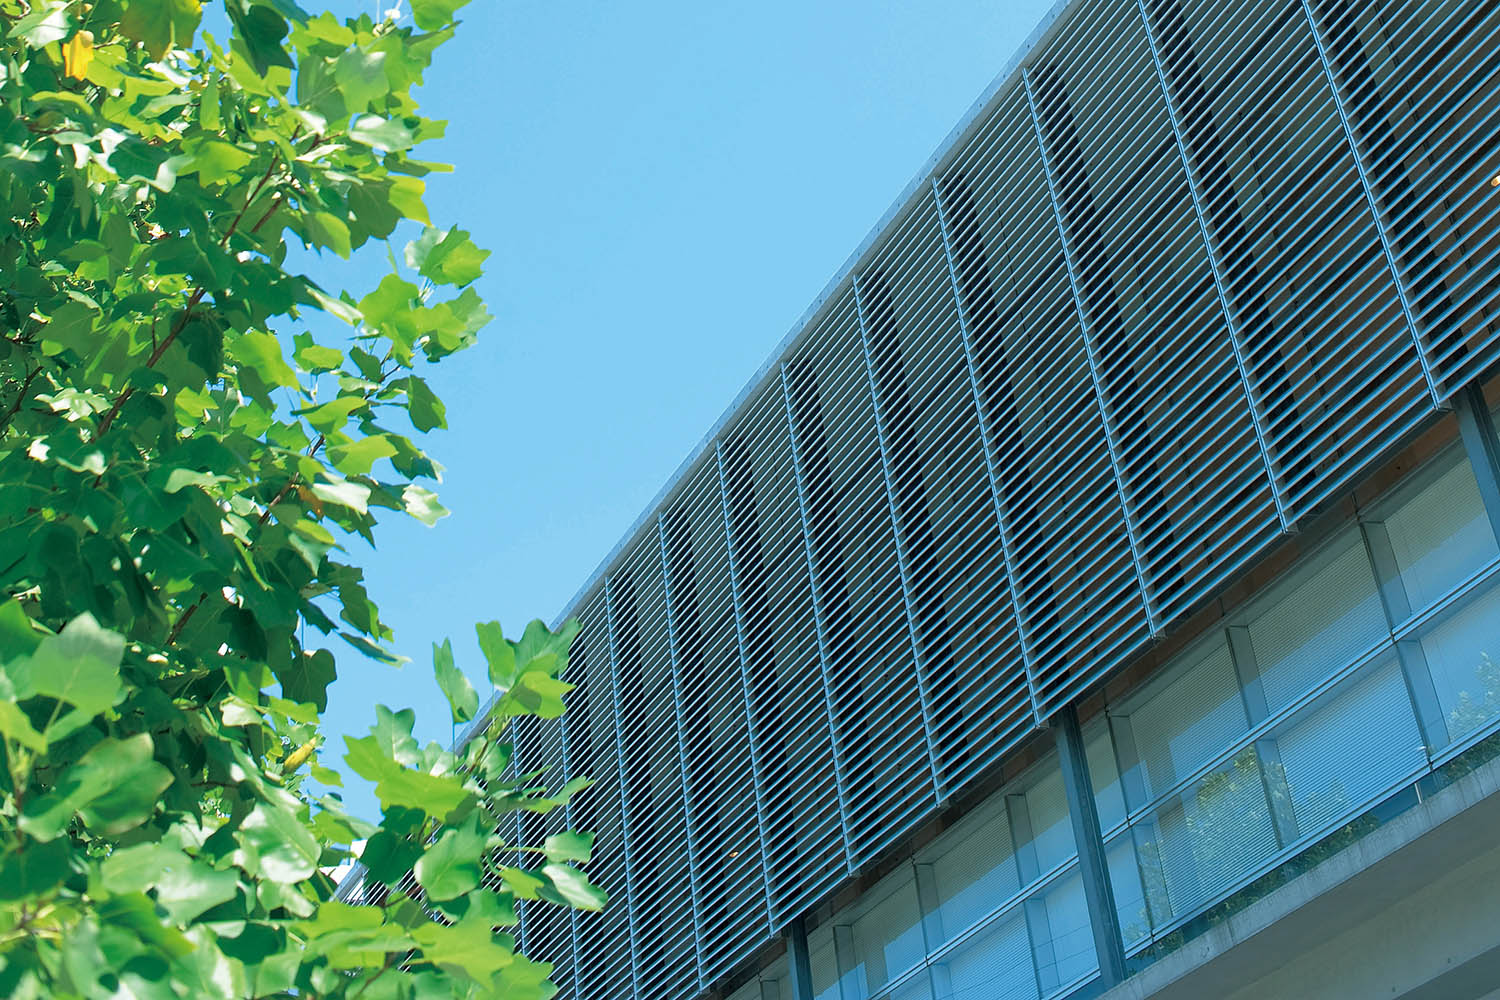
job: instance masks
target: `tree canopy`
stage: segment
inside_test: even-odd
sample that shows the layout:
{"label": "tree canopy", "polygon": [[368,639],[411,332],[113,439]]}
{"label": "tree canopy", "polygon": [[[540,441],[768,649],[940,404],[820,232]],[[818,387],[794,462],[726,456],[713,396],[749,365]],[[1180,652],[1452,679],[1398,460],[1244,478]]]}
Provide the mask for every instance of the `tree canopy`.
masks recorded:
{"label": "tree canopy", "polygon": [[[477,627],[498,700],[484,710],[447,644],[434,651],[434,669],[456,722],[475,722],[475,738],[454,750],[416,742],[413,712],[379,706],[369,736],[346,739],[344,761],[375,787],[383,812],[378,826],[349,815],[335,792],[340,776],[320,758],[319,717],[336,670],[331,641],[385,665],[400,659],[345,542],[373,538],[380,512],[435,523],[444,513],[433,490],[441,468],[419,444],[446,416],[421,372],[471,344],[489,317],[474,285],[487,255],[461,229],[432,227],[423,203],[425,177],[443,166],[415,159],[414,148],[443,128],[420,114],[413,95],[464,0],[416,0],[379,20],[304,13],[292,0],[224,0],[225,38],[203,30],[200,0],[0,0],[0,680],[0,994],[11,997],[550,997],[545,956],[520,956],[510,933],[517,900],[598,909],[605,900],[582,873],[591,838],[567,833],[537,845],[514,844],[515,812],[555,809],[587,782],[549,791],[513,766],[507,737],[515,717],[560,715],[571,626],[554,633],[537,621],[511,640],[492,622]],[[420,226],[374,289],[329,289],[287,266],[297,244],[341,257],[392,236],[403,221]],[[329,872],[359,840],[379,906],[337,902]]]}

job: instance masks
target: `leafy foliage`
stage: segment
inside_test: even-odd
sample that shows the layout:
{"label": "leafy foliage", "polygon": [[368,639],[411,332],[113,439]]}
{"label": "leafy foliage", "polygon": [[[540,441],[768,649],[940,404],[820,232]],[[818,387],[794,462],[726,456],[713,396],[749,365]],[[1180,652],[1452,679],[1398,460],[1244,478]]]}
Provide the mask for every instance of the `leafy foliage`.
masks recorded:
{"label": "leafy foliage", "polygon": [[[435,650],[435,673],[456,722],[476,721],[476,736],[455,752],[416,743],[413,713],[380,708],[369,736],[347,740],[346,764],[374,784],[384,813],[378,827],[349,816],[337,796],[305,788],[305,773],[334,788],[340,778],[319,759],[319,719],[336,664],[322,638],[335,635],[378,663],[400,662],[344,542],[372,538],[379,509],[433,522],[445,514],[429,484],[440,470],[410,436],[445,426],[444,408],[419,371],[469,345],[489,317],[473,286],[486,256],[461,229],[432,229],[422,199],[428,165],[411,152],[443,126],[420,116],[413,94],[463,0],[417,0],[411,23],[305,14],[290,0],[226,0],[229,38],[202,32],[200,0],[0,0],[0,587],[0,995],[12,997],[550,997],[549,966],[519,955],[508,932],[518,899],[597,909],[605,899],[582,875],[590,838],[565,834],[528,849],[496,833],[517,810],[551,810],[587,783],[549,792],[513,770],[505,737],[515,717],[560,715],[571,627],[555,633],[534,622],[516,642],[484,623],[478,637],[501,696],[485,713],[447,643]],[[409,220],[424,227],[373,290],[333,293],[286,266],[291,241],[344,258]],[[363,839],[367,906],[336,901],[328,873]],[[333,344],[317,336],[335,320],[349,327]]]}

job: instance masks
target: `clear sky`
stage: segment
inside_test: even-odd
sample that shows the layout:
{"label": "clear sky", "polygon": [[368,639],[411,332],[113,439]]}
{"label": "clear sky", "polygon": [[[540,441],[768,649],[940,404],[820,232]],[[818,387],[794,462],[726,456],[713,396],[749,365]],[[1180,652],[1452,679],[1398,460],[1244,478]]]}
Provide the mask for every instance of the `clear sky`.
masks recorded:
{"label": "clear sky", "polygon": [[[330,763],[342,759],[342,734],[364,732],[377,702],[417,709],[419,738],[450,738],[446,709],[432,677],[430,644],[452,636],[460,664],[484,695],[489,691],[472,624],[498,618],[513,635],[530,619],[555,617],[1053,4],[1053,0],[925,0],[921,3],[769,0],[754,4],[652,0],[623,4],[578,0],[474,0],[455,39],[443,48],[420,96],[426,115],[449,120],[446,139],[420,147],[419,157],[456,164],[455,174],[430,176],[428,204],[435,223],[460,225],[493,254],[479,288],[496,318],[476,345],[428,373],[448,408],[449,431],[432,434],[427,449],[448,468],[439,495],[454,514],[431,529],[389,515],[373,552],[359,542],[352,552],[410,664],[398,670],[368,662],[336,640],[340,674],[326,714]],[[356,812],[374,818],[370,793],[350,786],[345,796]],[[382,260],[357,265],[371,288]],[[341,0],[334,9],[374,9],[370,0]]]}

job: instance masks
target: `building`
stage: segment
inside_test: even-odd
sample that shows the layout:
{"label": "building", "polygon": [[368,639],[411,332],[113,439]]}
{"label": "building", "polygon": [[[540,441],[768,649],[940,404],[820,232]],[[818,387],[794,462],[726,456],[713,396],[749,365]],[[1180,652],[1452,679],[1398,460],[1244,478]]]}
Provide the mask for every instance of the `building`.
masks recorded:
{"label": "building", "polygon": [[616,899],[602,917],[526,905],[519,936],[577,1000],[1145,997],[1483,997],[1500,979],[1500,546],[1500,449],[1491,412],[1500,394],[1500,188],[1500,4],[1461,0],[1067,0],[1038,30],[566,611],[584,623],[569,670],[577,688],[568,717],[518,732],[518,762],[599,779],[567,812],[523,827],[529,839],[563,823],[599,833],[593,875]]}

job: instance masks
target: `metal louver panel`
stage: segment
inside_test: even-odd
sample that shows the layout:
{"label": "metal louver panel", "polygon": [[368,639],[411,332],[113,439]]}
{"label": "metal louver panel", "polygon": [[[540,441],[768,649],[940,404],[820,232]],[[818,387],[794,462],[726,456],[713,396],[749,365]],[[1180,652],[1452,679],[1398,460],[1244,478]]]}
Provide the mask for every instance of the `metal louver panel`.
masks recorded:
{"label": "metal louver panel", "polygon": [[939,207],[931,190],[921,194],[907,216],[892,226],[888,240],[857,278],[874,381],[887,449],[891,488],[908,585],[913,626],[943,798],[992,762],[1033,726],[1034,716],[1015,620],[989,456],[976,414],[976,393]]}
{"label": "metal louver panel", "polygon": [[608,581],[622,755],[622,778],[628,825],[626,833],[634,933],[637,995],[667,998],[692,995],[697,989],[696,934],[683,934],[682,929],[695,927],[692,893],[682,888],[691,884],[681,755],[675,718],[677,710],[660,543],[656,531],[645,534]]}
{"label": "metal louver panel", "polygon": [[610,999],[634,996],[630,889],[615,701],[611,671],[610,628],[605,591],[601,588],[582,603],[577,613],[581,628],[569,653],[568,679],[578,687],[570,695],[567,763],[569,776],[588,776],[595,784],[580,794],[569,816],[575,828],[595,833],[594,862],[590,867],[590,879],[608,893],[612,904],[601,914],[577,914],[577,965],[575,989],[579,997]]}
{"label": "metal louver panel", "polygon": [[833,752],[803,528],[785,404],[779,380],[771,383],[737,426],[722,438],[721,452],[732,547],[742,614],[749,701],[760,764],[772,925],[782,925],[849,875],[841,814],[842,778],[840,763]]}
{"label": "metal louver panel", "polygon": [[691,748],[686,757],[688,798],[693,817],[696,879],[700,895],[700,955],[704,981],[714,982],[769,933],[757,776],[749,725],[717,463],[711,458],[699,466],[663,512],[661,528],[671,597],[685,746]]}
{"label": "metal louver panel", "polygon": [[[575,914],[571,909],[540,900],[517,902],[522,952],[534,960],[550,962],[555,967],[551,979],[559,989],[558,998],[575,998],[574,982]],[[514,723],[512,771],[521,776],[541,772],[533,783],[553,790],[565,783],[566,759],[564,721],[524,717]],[[546,814],[522,813],[518,815],[515,835],[519,846],[537,848],[543,845],[547,836],[563,832],[569,827],[569,809],[565,807]],[[535,855],[506,860],[522,867],[534,867],[539,863]]]}
{"label": "metal louver panel", "polygon": [[1023,88],[1013,86],[1002,98],[967,149],[943,174],[938,185],[949,222],[964,312],[972,340],[985,417],[990,429],[1012,557],[1015,590],[1040,713],[1045,716],[1140,645],[1150,634],[1138,575],[1079,316],[1038,143],[1038,133]]}
{"label": "metal louver panel", "polygon": [[844,290],[802,350],[788,362],[786,370],[794,424],[805,481],[811,541],[823,608],[834,718],[846,767],[850,851],[857,868],[936,803],[932,766],[933,758],[913,665],[912,635],[901,565],[898,555],[858,312],[852,290]]}
{"label": "metal louver panel", "polygon": [[1352,473],[1430,412],[1432,401],[1386,253],[1307,16],[1298,4],[1245,4],[1230,0],[1188,6],[1177,0],[1144,0],[1216,251],[1222,263],[1226,293],[1243,337],[1252,390],[1264,409],[1264,426],[1289,518],[1295,521],[1344,484]]}
{"label": "metal louver panel", "polygon": [[1489,182],[1500,170],[1493,152],[1500,141],[1500,9],[1491,3],[1406,0],[1352,3],[1347,0],[1316,0],[1307,6],[1322,40],[1402,280],[1437,390],[1444,398],[1478,376],[1491,359],[1500,326],[1500,204]]}
{"label": "metal louver panel", "polygon": [[1184,145],[1179,143],[1137,0],[1112,0],[1078,11],[1078,31],[1056,46],[1033,70],[1063,224],[1070,245],[1107,420],[1158,630],[1193,607],[1281,528],[1267,454],[1260,439],[1243,370],[1237,361],[1226,310],[1184,167]]}

